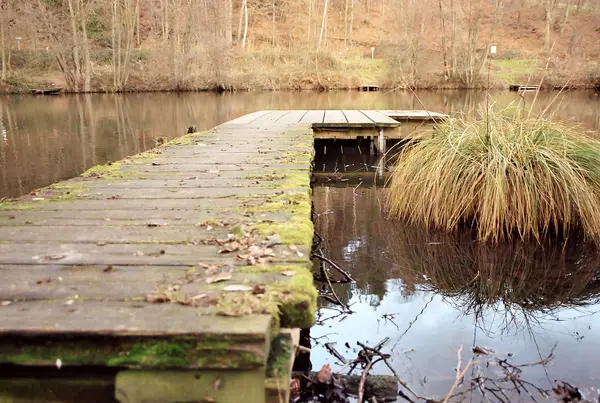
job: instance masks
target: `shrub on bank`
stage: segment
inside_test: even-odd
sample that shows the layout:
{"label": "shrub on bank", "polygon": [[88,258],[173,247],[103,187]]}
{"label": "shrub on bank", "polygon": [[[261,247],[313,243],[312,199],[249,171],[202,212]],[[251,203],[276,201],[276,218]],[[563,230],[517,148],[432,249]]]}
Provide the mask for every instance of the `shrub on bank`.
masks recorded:
{"label": "shrub on bank", "polygon": [[391,177],[387,206],[392,217],[400,218],[428,227],[451,231],[462,225],[475,227],[480,239],[496,242],[515,237],[539,240],[550,234],[566,235],[580,228],[588,239],[600,242],[600,143],[588,137],[578,128],[554,122],[542,117],[529,118],[508,111],[496,112],[490,109],[489,114],[482,112],[479,117],[466,117],[452,118],[436,126],[430,136],[421,141],[409,144],[402,153]]}

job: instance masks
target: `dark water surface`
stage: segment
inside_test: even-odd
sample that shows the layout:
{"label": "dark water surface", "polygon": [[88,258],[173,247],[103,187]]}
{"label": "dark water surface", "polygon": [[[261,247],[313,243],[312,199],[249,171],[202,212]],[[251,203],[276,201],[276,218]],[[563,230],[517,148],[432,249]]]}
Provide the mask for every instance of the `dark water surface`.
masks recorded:
{"label": "dark water surface", "polygon": [[[189,126],[194,125],[200,130],[208,129],[241,115],[263,109],[423,109],[421,102],[429,109],[440,112],[455,112],[472,111],[485,101],[485,92],[446,91],[419,93],[420,103],[410,92],[364,93],[354,91],[324,92],[283,92],[243,93],[216,95],[209,93],[189,93],[179,94],[161,93],[114,95],[6,96],[0,96],[0,197],[15,197],[60,180],[75,176],[91,166],[117,160],[129,155],[154,147],[158,138],[170,139],[184,134]],[[600,126],[600,102],[592,90],[565,93],[552,104],[559,109],[558,117],[583,123],[586,127],[598,130]],[[502,107],[520,100],[517,94],[504,91],[491,93],[493,102]],[[540,93],[535,109],[544,108],[555,99],[557,93]],[[525,96],[526,108],[533,102],[532,93]]]}
{"label": "dark water surface", "polygon": [[[482,399],[480,388],[463,396],[470,401],[533,401],[524,389],[520,394],[507,390],[516,383],[499,381],[507,374],[496,362],[503,358],[515,365],[543,361],[553,351],[553,359],[547,364],[522,367],[521,379],[547,391],[558,380],[568,381],[594,394],[600,382],[600,257],[596,249],[575,239],[567,245],[531,245],[515,244],[492,246],[475,242],[470,234],[431,233],[386,219],[381,207],[387,190],[373,184],[373,173],[356,175],[351,172],[372,167],[377,162],[348,152],[336,155],[329,152],[326,161],[318,154],[315,169],[320,183],[314,185],[315,228],[325,239],[326,251],[350,271],[357,283],[335,286],[338,296],[355,313],[341,316],[335,305],[322,300],[318,325],[312,329],[312,366],[318,370],[324,363],[332,364],[335,371],[341,367],[323,345],[330,341],[349,360],[357,355],[356,341],[373,345],[385,337],[391,338],[384,351],[391,353],[391,365],[418,395],[444,397],[454,381],[458,349],[463,346],[462,367],[472,358],[471,347],[479,346],[494,350],[493,355],[476,358],[480,365],[471,367],[467,378],[494,379],[509,398],[496,399],[489,391]],[[333,92],[327,93],[164,94],[98,95],[43,97],[22,96],[0,97],[0,197],[15,197],[51,183],[77,175],[90,166],[116,160],[153,147],[160,136],[169,139],[184,134],[190,124],[205,130],[241,115],[263,109],[422,109],[422,104],[407,92],[381,93]],[[600,131],[600,101],[594,93],[582,91],[563,94],[554,103],[557,118],[578,122],[588,129]],[[486,100],[483,92],[446,92],[419,92],[420,99],[427,108],[439,112],[471,112]],[[519,100],[516,93],[493,92],[493,102],[501,108]],[[541,93],[535,109],[544,108],[553,101],[557,93]],[[391,373],[381,362],[374,368],[377,373]],[[337,172],[332,176],[320,178],[322,170]],[[531,104],[533,93],[525,96],[526,108]],[[528,390],[539,400],[539,394],[531,385]],[[456,390],[469,389],[468,382]]]}

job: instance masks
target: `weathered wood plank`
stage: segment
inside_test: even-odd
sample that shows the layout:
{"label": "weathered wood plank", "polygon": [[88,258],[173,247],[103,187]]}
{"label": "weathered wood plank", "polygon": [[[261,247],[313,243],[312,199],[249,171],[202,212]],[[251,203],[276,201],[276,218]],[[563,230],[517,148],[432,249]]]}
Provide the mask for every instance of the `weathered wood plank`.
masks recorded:
{"label": "weathered wood plank", "polygon": [[[68,305],[65,301],[15,302],[0,309],[0,363],[36,365],[56,365],[57,358],[61,358],[62,366],[89,365],[158,368],[258,368],[264,366],[269,349],[272,319],[270,315],[250,315],[235,317],[211,315],[200,315],[197,307],[174,304],[151,304],[124,302],[72,300]],[[222,341],[215,344],[215,339]]]}
{"label": "weathered wood plank", "polygon": [[322,123],[324,118],[325,111],[323,110],[309,110],[303,117],[300,121],[300,123],[307,123],[311,124],[318,123]]}
{"label": "weathered wood plank", "polygon": [[294,125],[300,122],[300,121],[304,116],[307,112],[306,110],[293,110],[288,112],[288,113],[284,115],[276,121],[276,124],[293,125]]}
{"label": "weathered wood plank", "polygon": [[378,111],[374,110],[360,110],[363,114],[373,121],[376,127],[396,127],[400,126],[400,123],[384,114]]}
{"label": "weathered wood plank", "polygon": [[267,127],[276,123],[278,119],[279,119],[288,113],[290,111],[284,110],[274,110],[266,114],[261,116],[255,120],[251,122],[251,125],[255,127]]}
{"label": "weathered wood plank", "polygon": [[357,110],[342,110],[348,122],[348,126],[352,128],[370,127],[374,127],[374,123],[369,117]]}
{"label": "weathered wood plank", "polygon": [[[49,240],[41,240],[40,243],[20,243],[17,249],[14,244],[6,243],[0,244],[0,252],[3,264],[45,264],[86,265],[172,265],[194,266],[200,262],[213,263],[218,263],[231,266],[240,263],[236,253],[217,253],[223,248],[216,245],[171,244],[166,240],[161,243],[117,244],[108,244],[104,246],[99,246],[95,243],[53,243]],[[284,246],[276,246],[272,249],[282,262],[288,261],[293,262],[306,261],[292,254],[286,256],[282,253],[288,248]],[[299,251],[306,257],[308,250],[305,246],[298,246]]]}
{"label": "weathered wood plank", "polygon": [[195,299],[197,304],[205,305],[224,292],[225,288],[231,285],[243,285],[251,288],[257,285],[267,285],[275,282],[284,283],[290,281],[291,277],[286,276],[275,270],[271,270],[272,266],[265,266],[266,271],[248,272],[239,267],[230,271],[231,279],[210,285],[205,280],[215,274],[201,267],[144,265],[140,266],[104,265],[90,265],[86,266],[68,265],[63,266],[48,264],[50,265],[0,265],[0,301],[78,299],[87,300],[144,300],[150,296],[172,295],[182,301]]}
{"label": "weathered wood plank", "polygon": [[237,124],[244,125],[250,123],[258,118],[267,114],[271,111],[268,110],[261,110],[263,111],[258,111],[248,114],[241,116],[226,123],[226,124],[230,125]]}
{"label": "weathered wood plank", "polygon": [[[17,333],[30,336],[39,335],[64,335],[71,334],[99,336],[120,335],[138,336],[193,335],[201,338],[216,335],[226,338],[264,342],[271,325],[271,318],[267,315],[243,316],[235,318],[220,316],[199,316],[197,310],[193,307],[175,304],[145,304],[109,302],[77,301],[66,305],[64,300],[54,302],[15,302],[0,309],[0,335],[13,335]],[[25,315],[28,320],[23,320]]]}
{"label": "weathered wood plank", "polygon": [[239,211],[221,210],[209,212],[205,211],[184,210],[176,211],[154,210],[80,210],[75,214],[69,210],[48,210],[42,211],[30,210],[18,211],[18,215],[14,215],[12,211],[0,211],[0,227],[15,226],[101,226],[124,225],[133,225],[144,226],[151,222],[161,225],[178,226],[188,226],[192,223],[201,224],[209,223],[213,226],[226,225],[231,226],[238,223],[258,222],[262,221],[280,223],[288,221],[291,217],[290,212],[273,212],[247,211],[240,209]]}
{"label": "weathered wood plank", "polygon": [[441,120],[446,119],[448,115],[441,113],[431,111],[423,110],[381,110],[380,112],[396,120],[401,121],[412,121],[410,120],[418,121]]}
{"label": "weathered wood plank", "polygon": [[348,127],[348,122],[345,116],[342,111],[338,110],[326,110],[324,116],[322,125],[315,125],[315,127],[330,128],[343,128]]}

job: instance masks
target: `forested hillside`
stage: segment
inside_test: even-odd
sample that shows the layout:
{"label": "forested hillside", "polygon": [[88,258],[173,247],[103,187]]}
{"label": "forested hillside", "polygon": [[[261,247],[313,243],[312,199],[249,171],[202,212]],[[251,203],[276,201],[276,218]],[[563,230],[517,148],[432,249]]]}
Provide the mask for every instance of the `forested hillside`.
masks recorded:
{"label": "forested hillside", "polygon": [[[391,88],[408,86],[426,88],[487,86],[489,80],[491,86],[504,86],[513,82],[543,82],[545,86],[585,86],[600,81],[600,0],[208,0],[0,0],[0,43],[2,66],[0,92],[20,91],[35,87],[61,86],[73,91],[187,90],[212,89],[311,89],[348,88],[363,84],[375,84]],[[490,45],[497,45],[497,54],[489,55]]]}

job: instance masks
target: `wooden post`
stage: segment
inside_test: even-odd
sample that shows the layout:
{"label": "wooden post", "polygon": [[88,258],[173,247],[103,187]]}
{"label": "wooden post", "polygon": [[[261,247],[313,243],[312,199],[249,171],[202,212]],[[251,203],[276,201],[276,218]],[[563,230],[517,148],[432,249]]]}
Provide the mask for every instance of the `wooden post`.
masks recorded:
{"label": "wooden post", "polygon": [[379,131],[378,141],[379,145],[378,150],[380,154],[385,154],[386,150],[386,144],[384,135],[383,128],[380,128]]}

